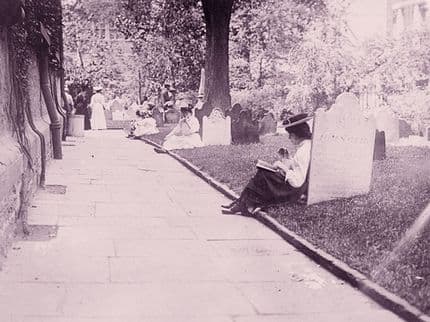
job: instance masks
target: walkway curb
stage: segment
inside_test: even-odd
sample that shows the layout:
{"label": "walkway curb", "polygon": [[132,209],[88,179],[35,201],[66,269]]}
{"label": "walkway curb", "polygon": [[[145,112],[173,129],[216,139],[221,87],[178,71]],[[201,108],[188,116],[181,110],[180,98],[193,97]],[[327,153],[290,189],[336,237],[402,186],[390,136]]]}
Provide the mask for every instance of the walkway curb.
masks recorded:
{"label": "walkway curb", "polygon": [[[398,296],[390,292],[369,279],[364,275],[358,271],[350,267],[345,263],[341,261],[315,246],[292,231],[281,225],[278,221],[260,210],[254,218],[278,234],[285,240],[314,261],[316,263],[359,290],[379,304],[407,321],[430,322],[430,317]],[[166,154],[171,156],[196,175],[208,183],[227,197],[233,200],[239,197],[235,192],[225,185],[219,182],[182,157],[168,150]],[[146,138],[139,138],[148,144],[158,148],[162,148],[160,145]]]}

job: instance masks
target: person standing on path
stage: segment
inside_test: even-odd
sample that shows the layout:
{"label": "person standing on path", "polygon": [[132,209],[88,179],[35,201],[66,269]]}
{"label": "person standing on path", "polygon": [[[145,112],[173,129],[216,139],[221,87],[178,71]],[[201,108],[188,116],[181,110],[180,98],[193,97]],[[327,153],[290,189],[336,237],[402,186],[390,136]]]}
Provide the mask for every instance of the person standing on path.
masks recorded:
{"label": "person standing on path", "polygon": [[84,115],[84,130],[90,130],[91,128],[91,121],[90,123],[91,117],[91,111],[89,106],[88,105],[88,101],[86,92],[83,90],[77,95],[75,103],[75,114],[78,115]]}
{"label": "person standing on path", "polygon": [[102,89],[100,86],[96,86],[94,89],[96,93],[92,96],[90,105],[92,110],[91,127],[93,129],[101,130],[107,128],[106,124],[105,113],[104,115],[105,105],[105,98],[103,94],[101,94]]}

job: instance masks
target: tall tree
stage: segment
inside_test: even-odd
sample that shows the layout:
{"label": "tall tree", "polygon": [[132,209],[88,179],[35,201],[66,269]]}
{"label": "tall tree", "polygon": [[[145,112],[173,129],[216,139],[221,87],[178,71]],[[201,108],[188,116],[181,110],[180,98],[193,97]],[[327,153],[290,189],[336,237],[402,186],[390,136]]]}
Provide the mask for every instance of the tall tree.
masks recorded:
{"label": "tall tree", "polygon": [[230,107],[231,103],[229,84],[229,38],[230,22],[233,5],[234,0],[202,0],[206,27],[206,55],[205,68],[206,72],[205,87],[205,96],[204,100],[212,107],[217,107],[224,111]]}

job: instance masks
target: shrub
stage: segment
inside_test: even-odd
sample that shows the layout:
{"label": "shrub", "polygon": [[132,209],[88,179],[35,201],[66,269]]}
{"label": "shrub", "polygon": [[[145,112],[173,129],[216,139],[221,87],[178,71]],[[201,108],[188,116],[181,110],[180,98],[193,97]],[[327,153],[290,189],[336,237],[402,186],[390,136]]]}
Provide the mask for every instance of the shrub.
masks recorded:
{"label": "shrub", "polygon": [[275,114],[275,118],[279,118],[283,110],[286,107],[284,103],[285,99],[285,92],[283,88],[279,85],[275,86],[266,86],[255,89],[250,89],[238,91],[231,91],[232,100],[232,104],[239,103],[242,107],[246,107],[251,109],[254,116],[260,115],[262,110],[269,111]]}

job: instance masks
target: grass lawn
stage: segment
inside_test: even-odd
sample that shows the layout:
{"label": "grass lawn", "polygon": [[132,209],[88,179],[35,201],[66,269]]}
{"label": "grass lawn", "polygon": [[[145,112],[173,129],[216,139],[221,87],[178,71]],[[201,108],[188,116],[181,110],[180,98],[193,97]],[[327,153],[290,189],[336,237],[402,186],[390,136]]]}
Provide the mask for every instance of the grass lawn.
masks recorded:
{"label": "grass lawn", "polygon": [[[379,284],[399,295],[428,314],[430,314],[430,224],[429,222],[419,237],[393,261],[378,274],[374,272],[398,243],[406,231],[422,212],[430,200],[430,149],[414,147],[388,147],[386,160],[374,162],[371,190],[368,195],[325,202],[310,206],[294,204],[280,204],[269,209],[269,214],[285,226],[294,231],[315,245],[360,271]],[[267,138],[264,143],[238,146],[212,146],[194,149],[174,151],[235,191],[239,194],[249,179],[255,172],[255,159],[263,159],[267,161],[274,161],[278,147],[289,147],[288,139],[283,134]],[[163,135],[159,135],[157,139],[162,142]]]}

